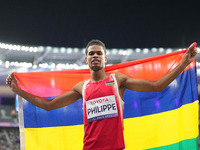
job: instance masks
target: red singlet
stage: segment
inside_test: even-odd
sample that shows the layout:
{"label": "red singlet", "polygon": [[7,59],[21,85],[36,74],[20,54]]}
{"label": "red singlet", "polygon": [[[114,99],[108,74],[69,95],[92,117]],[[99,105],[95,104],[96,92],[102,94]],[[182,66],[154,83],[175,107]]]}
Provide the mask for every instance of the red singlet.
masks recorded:
{"label": "red singlet", "polygon": [[125,148],[123,130],[123,123],[124,103],[119,94],[117,82],[114,74],[110,74],[107,78],[101,81],[97,82],[93,82],[92,83],[90,79],[85,82],[83,88],[83,100],[84,122],[84,129],[85,133],[84,138],[84,145],[83,150],[117,150]]}

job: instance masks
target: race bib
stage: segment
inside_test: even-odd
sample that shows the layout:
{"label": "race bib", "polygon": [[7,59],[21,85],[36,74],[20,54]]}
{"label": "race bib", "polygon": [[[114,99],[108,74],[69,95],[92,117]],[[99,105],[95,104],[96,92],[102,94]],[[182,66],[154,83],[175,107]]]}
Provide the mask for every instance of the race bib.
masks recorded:
{"label": "race bib", "polygon": [[117,107],[115,97],[116,96],[112,95],[110,96],[102,97],[94,99],[87,101],[86,102],[86,110],[88,122],[91,122],[97,120],[108,118],[117,117],[118,115]]}

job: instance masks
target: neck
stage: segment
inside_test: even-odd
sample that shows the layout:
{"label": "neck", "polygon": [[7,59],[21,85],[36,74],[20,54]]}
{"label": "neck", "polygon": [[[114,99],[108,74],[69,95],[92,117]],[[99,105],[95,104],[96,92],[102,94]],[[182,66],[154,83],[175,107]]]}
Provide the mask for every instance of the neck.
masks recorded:
{"label": "neck", "polygon": [[109,74],[104,71],[106,70],[102,69],[97,71],[90,70],[91,74],[91,81],[93,82],[97,82],[105,79],[105,77],[106,79]]}

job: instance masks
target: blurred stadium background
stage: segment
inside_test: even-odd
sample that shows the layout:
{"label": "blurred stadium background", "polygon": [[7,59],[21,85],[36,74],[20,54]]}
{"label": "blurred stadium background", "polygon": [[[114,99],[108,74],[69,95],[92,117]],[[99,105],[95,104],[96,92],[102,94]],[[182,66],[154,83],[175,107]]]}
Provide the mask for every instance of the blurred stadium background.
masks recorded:
{"label": "blurred stadium background", "polygon": [[[20,148],[19,128],[18,123],[18,115],[17,104],[15,99],[16,95],[6,86],[5,82],[7,75],[13,72],[21,72],[44,71],[67,70],[70,69],[80,69],[87,68],[87,65],[85,63],[85,48],[75,47],[61,47],[41,46],[19,45],[11,43],[6,43],[0,42],[0,150],[19,150]],[[151,48],[113,48],[107,48],[108,63],[106,64],[109,65],[116,64],[125,62],[135,60],[151,57],[176,51],[186,49],[185,47],[161,48],[163,47],[153,47]],[[200,84],[200,56],[197,56],[197,75],[198,87]],[[198,91],[199,97],[200,95],[200,91]],[[200,48],[197,49],[200,51]]]}

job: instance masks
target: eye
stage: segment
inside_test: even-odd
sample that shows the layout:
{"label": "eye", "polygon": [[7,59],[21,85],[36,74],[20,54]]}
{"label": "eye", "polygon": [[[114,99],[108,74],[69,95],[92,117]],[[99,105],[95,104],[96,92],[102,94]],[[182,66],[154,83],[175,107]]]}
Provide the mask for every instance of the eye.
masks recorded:
{"label": "eye", "polygon": [[90,50],[89,55],[94,55],[94,53],[95,52],[91,51]]}
{"label": "eye", "polygon": [[98,51],[97,54],[98,55],[102,55],[103,54],[102,51]]}

